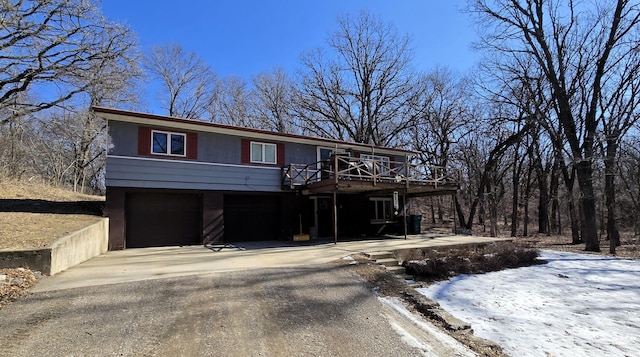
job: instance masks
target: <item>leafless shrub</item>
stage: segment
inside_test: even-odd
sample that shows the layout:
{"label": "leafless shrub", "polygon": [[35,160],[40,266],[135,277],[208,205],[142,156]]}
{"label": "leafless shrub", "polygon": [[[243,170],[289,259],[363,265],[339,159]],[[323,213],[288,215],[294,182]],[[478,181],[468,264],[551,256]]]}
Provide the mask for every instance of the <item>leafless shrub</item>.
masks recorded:
{"label": "leafless shrub", "polygon": [[539,252],[534,249],[517,247],[512,244],[498,244],[447,249],[416,249],[402,252],[404,260],[403,265],[406,269],[408,274],[414,275],[418,278],[429,281],[445,279],[460,274],[474,274],[533,265],[543,263],[543,261],[538,260]]}

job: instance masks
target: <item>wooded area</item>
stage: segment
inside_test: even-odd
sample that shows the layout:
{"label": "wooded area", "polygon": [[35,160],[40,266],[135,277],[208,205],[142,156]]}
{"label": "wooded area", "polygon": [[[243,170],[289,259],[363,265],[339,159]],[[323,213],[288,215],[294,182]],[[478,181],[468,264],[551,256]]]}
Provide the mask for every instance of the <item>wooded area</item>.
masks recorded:
{"label": "wooded area", "polygon": [[476,17],[481,40],[474,46],[485,55],[474,71],[462,74],[441,66],[426,73],[416,70],[409,37],[367,11],[338,18],[335,32],[328,34],[327,46],[302,53],[299,72],[288,73],[282,68],[267,69],[248,80],[238,77],[221,78],[207,62],[175,43],[141,50],[130,29],[105,19],[95,5],[83,0],[6,0],[0,10],[0,172],[0,177],[44,180],[82,192],[104,191],[104,164],[109,141],[104,122],[90,112],[92,104],[144,111],[142,88],[151,80],[161,88],[156,97],[165,114],[190,119],[417,150],[416,163],[461,171],[463,180],[454,204],[458,225],[470,230],[478,223],[489,226],[491,235],[525,236],[534,231],[544,234],[571,234],[574,243],[585,243],[586,250],[599,251],[599,237],[606,233],[612,254],[620,239],[619,229],[640,235],[640,136],[638,130],[640,90],[640,4],[627,0],[586,2],[529,0],[469,0],[465,16]]}

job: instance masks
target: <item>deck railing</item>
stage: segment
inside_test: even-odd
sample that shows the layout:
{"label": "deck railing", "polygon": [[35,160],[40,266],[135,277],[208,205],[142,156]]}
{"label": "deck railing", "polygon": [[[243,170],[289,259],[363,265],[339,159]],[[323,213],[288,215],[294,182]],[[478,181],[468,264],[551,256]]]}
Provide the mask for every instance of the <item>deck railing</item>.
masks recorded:
{"label": "deck railing", "polygon": [[459,180],[459,173],[437,166],[431,166],[375,159],[354,158],[346,156],[334,155],[329,159],[309,164],[289,164],[283,168],[283,186],[293,189],[307,186],[316,182],[327,180],[332,180],[337,183],[341,180],[351,180],[368,181],[375,185],[380,182],[430,185],[435,186],[457,184]]}

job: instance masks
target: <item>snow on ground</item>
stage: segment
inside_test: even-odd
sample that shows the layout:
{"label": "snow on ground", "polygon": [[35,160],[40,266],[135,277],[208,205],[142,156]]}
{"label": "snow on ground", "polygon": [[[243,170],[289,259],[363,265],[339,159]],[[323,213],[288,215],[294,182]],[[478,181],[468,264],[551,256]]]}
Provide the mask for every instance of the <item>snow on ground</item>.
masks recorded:
{"label": "snow on ground", "polygon": [[548,264],[475,275],[461,275],[417,291],[441,304],[443,308],[462,320],[471,323],[476,335],[499,343],[510,356],[640,356],[640,261],[554,251],[541,251],[541,258],[547,260]]}
{"label": "snow on ground", "polygon": [[400,335],[403,341],[411,346],[420,349],[423,355],[428,356],[469,357],[478,355],[461,343],[418,315],[411,312],[407,309],[402,300],[396,297],[379,297],[380,302],[385,306],[389,308],[393,313],[387,315],[389,322],[394,330]]}

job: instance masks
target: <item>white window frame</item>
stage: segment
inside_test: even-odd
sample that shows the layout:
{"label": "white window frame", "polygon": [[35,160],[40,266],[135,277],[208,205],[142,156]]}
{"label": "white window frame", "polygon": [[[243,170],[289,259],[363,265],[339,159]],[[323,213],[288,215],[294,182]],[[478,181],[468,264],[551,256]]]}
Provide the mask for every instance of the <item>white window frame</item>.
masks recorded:
{"label": "white window frame", "polygon": [[[250,141],[250,153],[249,151],[250,158],[250,162],[253,163],[276,165],[278,160],[277,144],[262,142]],[[266,147],[273,147],[274,151],[274,162],[266,161]],[[261,160],[254,160],[253,153],[254,148],[254,144],[261,146]]]}
{"label": "white window frame", "polygon": [[[175,132],[158,130],[151,130],[151,145],[150,150],[151,154],[156,155],[160,155],[178,157],[187,157],[187,135],[184,133]],[[167,135],[167,143],[166,152],[154,152],[154,134],[156,133],[163,134]],[[172,146],[171,148],[172,143],[171,136],[174,135],[183,136],[183,144],[184,142],[183,154],[173,154],[172,151]]]}
{"label": "white window frame", "polygon": [[[382,166],[377,167],[376,174],[380,174],[387,175],[389,174],[391,168],[390,163],[390,158],[385,156],[381,156],[368,154],[360,154],[360,160],[364,162],[368,162],[378,164]],[[380,172],[381,167],[385,171]]]}
{"label": "white window frame", "polygon": [[[393,216],[394,211],[391,197],[370,197],[370,201],[374,203],[375,211],[375,217],[371,218],[371,223],[384,223],[392,220],[394,215]],[[382,206],[382,212],[379,212],[378,207],[378,202],[388,202],[389,212],[386,212],[387,205],[383,203]]]}

